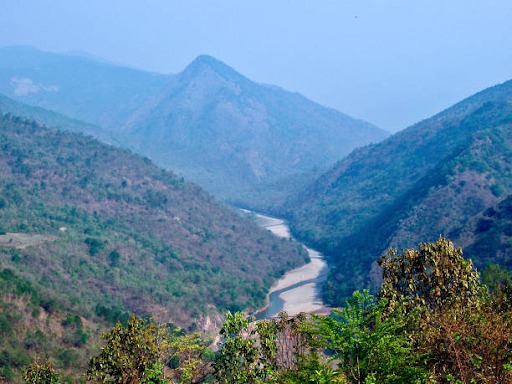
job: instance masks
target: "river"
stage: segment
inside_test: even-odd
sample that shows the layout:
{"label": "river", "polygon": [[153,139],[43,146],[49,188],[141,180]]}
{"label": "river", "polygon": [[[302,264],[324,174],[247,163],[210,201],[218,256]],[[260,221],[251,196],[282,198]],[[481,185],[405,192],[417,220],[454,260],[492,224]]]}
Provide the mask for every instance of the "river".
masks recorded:
{"label": "river", "polygon": [[[310,248],[306,247],[310,257],[310,262],[300,267],[286,273],[269,289],[269,304],[267,308],[256,315],[256,319],[270,318],[277,315],[280,311],[284,310],[291,316],[295,315],[301,312],[312,312],[326,314],[330,313],[330,308],[323,304],[321,297],[321,285],[326,279],[328,270],[328,266],[322,254]],[[269,230],[278,237],[290,238],[291,236],[288,226],[283,220],[259,214],[256,214],[256,221],[259,226]]]}

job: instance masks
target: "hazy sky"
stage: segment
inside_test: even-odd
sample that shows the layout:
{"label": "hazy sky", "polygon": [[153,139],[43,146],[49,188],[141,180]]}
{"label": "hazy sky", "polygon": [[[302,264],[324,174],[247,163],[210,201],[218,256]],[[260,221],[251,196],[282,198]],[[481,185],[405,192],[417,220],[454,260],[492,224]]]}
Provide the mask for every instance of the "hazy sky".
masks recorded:
{"label": "hazy sky", "polygon": [[217,1],[127,0],[0,0],[0,46],[17,45],[31,45],[43,50],[56,51],[85,51],[97,56],[139,68],[166,73],[178,73],[199,54],[211,54],[253,80],[278,85],[286,89],[299,92],[319,103],[336,108],[350,115],[367,120],[387,130],[394,131],[427,117],[484,88],[512,78],[512,0],[407,0],[265,1],[221,0]]}

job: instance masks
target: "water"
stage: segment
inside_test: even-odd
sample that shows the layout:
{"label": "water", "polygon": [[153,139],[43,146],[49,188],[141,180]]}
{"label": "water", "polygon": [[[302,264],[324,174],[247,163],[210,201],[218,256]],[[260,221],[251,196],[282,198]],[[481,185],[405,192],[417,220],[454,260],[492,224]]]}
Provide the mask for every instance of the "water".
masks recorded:
{"label": "water", "polygon": [[[310,256],[311,261],[305,265],[288,272],[273,285],[269,292],[269,305],[264,311],[260,312],[256,315],[256,319],[270,318],[276,316],[280,311],[285,310],[288,314],[292,316],[301,312],[324,312],[329,310],[322,301],[321,296],[321,285],[326,279],[328,271],[328,267],[326,262],[322,255],[317,251],[306,247]],[[256,221],[260,226],[269,230],[277,236],[281,237],[290,238],[291,236],[289,228],[283,220],[267,216],[256,214]]]}
{"label": "water", "polygon": [[[326,280],[327,275],[323,275],[316,278],[300,282],[292,285],[286,288],[272,292],[269,296],[269,306],[263,311],[256,314],[256,320],[261,320],[267,318],[271,318],[275,316],[285,308],[285,301],[281,297],[282,294],[292,291],[309,284],[314,284],[318,286]],[[288,315],[294,315],[300,312],[310,312],[307,310],[303,311],[287,311]],[[287,303],[290,305],[295,305],[292,303]],[[319,308],[314,308],[317,310]],[[313,303],[311,306],[313,307]]]}

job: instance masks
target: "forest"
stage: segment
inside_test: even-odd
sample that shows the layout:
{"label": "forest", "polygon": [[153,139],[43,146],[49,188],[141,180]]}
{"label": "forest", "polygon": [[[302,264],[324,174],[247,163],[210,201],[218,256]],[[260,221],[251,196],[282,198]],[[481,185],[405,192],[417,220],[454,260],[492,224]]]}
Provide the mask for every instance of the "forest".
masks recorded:
{"label": "forest", "polygon": [[[333,309],[330,316],[301,313],[292,317],[283,312],[277,318],[255,322],[241,312],[227,312],[220,333],[219,349],[215,352],[199,333],[188,333],[178,327],[132,316],[121,320],[102,336],[101,348],[84,365],[81,380],[90,382],[139,383],[510,383],[512,379],[512,284],[510,272],[495,265],[480,273],[474,269],[470,260],[464,259],[461,248],[455,248],[450,240],[441,237],[434,243],[421,243],[417,249],[408,249],[399,254],[393,248],[379,259],[383,282],[377,295],[373,296],[366,290],[354,292],[343,308]],[[39,356],[22,368],[25,383],[58,383],[73,380],[43,356]],[[78,327],[81,317],[68,317],[65,321]],[[18,295],[30,294],[30,289],[19,289]],[[3,271],[2,278],[14,278],[10,272]]]}

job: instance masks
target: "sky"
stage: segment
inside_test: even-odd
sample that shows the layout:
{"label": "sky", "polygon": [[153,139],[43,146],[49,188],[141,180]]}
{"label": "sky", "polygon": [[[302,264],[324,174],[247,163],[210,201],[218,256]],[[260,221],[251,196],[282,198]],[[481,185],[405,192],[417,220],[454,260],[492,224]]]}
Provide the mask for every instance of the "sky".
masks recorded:
{"label": "sky", "polygon": [[209,54],[231,66],[254,81],[278,85],[288,90],[298,92],[323,105],[335,108],[354,117],[363,119],[391,132],[395,132],[432,115],[486,87],[512,79],[512,0],[334,0],[270,0],[245,1],[237,0],[89,0],[85,1],[55,0],[0,0],[0,46],[27,45],[51,52],[81,51],[115,62],[142,69],[164,73],[178,73],[199,54]]}

